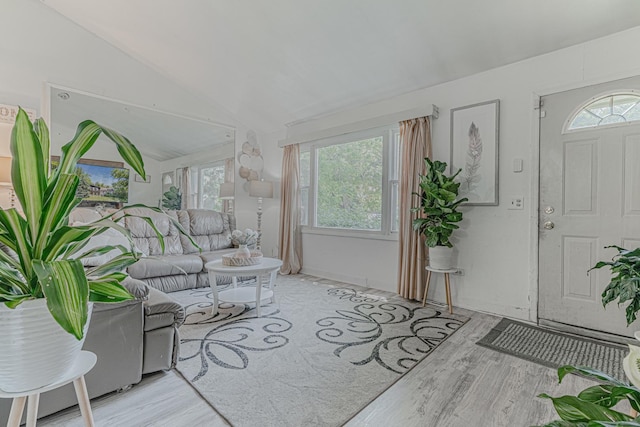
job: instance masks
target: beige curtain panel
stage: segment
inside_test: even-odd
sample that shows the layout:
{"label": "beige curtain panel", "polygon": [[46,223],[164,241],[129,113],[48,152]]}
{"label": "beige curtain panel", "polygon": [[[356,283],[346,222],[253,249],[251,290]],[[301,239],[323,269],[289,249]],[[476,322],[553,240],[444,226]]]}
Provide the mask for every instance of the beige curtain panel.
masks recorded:
{"label": "beige curtain panel", "polygon": [[191,175],[189,167],[185,167],[180,170],[180,184],[179,188],[182,194],[181,205],[181,210],[192,208],[191,203],[191,197],[192,199],[191,190]]}
{"label": "beige curtain panel", "polygon": [[428,252],[421,234],[413,230],[412,224],[418,213],[411,210],[419,205],[419,198],[412,193],[419,192],[419,175],[425,175],[424,157],[431,157],[431,138],[430,121],[427,116],[415,119],[400,122],[401,166],[399,188],[399,255],[398,282],[398,294],[405,298],[412,299],[420,299],[420,290],[425,272],[426,259]]}
{"label": "beige curtain panel", "polygon": [[[224,181],[225,183],[229,182],[234,183],[234,164],[235,166],[234,158],[226,158],[224,166]],[[232,201],[227,199],[223,200],[223,212],[229,212]]]}
{"label": "beige curtain panel", "polygon": [[300,216],[300,205],[299,186],[300,174],[299,170],[300,156],[300,151],[299,144],[284,146],[282,169],[281,196],[279,238],[279,257],[283,262],[280,272],[283,274],[296,274],[301,270],[302,264],[302,246],[301,237],[299,232]]}

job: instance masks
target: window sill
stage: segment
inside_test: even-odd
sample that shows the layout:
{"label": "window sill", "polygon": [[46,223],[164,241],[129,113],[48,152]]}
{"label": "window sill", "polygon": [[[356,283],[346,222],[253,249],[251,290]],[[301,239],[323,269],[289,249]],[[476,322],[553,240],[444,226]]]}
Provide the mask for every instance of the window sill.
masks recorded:
{"label": "window sill", "polygon": [[302,226],[302,234],[307,234],[328,236],[350,238],[392,241],[398,241],[398,233],[396,232],[387,235],[380,233],[373,232],[362,230],[353,230],[337,229],[316,227]]}

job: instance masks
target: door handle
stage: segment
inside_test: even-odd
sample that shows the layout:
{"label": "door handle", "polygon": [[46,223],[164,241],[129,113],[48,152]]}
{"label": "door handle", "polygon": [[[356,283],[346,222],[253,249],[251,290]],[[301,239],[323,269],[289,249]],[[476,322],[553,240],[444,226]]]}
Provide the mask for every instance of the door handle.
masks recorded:
{"label": "door handle", "polygon": [[555,224],[551,221],[546,221],[543,226],[545,229],[550,230],[554,228],[555,226]]}

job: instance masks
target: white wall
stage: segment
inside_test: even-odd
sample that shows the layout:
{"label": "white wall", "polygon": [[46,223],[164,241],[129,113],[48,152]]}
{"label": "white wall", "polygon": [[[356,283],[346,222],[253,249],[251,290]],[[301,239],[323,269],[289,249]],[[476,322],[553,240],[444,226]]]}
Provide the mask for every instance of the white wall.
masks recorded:
{"label": "white wall", "polygon": [[[535,319],[537,259],[536,253],[537,231],[537,171],[537,120],[532,106],[536,96],[640,74],[640,56],[633,54],[628,48],[640,42],[640,26],[621,33],[455,81],[396,97],[385,101],[300,124],[289,129],[288,138],[382,115],[392,111],[400,111],[432,103],[440,107],[440,118],[433,122],[434,158],[450,161],[450,109],[496,98],[500,100],[499,192],[500,205],[496,207],[466,207],[462,229],[456,232],[458,263],[465,275],[453,277],[453,302],[460,306],[525,319]],[[395,290],[397,269],[397,243],[378,240],[369,240],[307,234],[303,238],[304,271],[388,290]],[[520,211],[506,210],[511,196],[524,196],[525,209]],[[441,279],[432,284],[436,301],[445,301]],[[514,158],[524,159],[524,172],[512,173],[511,166]]]}
{"label": "white wall", "polygon": [[[232,116],[225,111],[204,101],[200,97],[181,88],[152,69],[144,65],[73,23],[39,1],[3,0],[0,26],[5,37],[0,37],[0,103],[21,106],[36,109],[41,116],[45,81],[123,101],[213,122],[237,125]],[[158,163],[145,157],[145,164],[152,179],[150,184],[131,183],[131,201],[157,205],[161,190]],[[97,145],[86,157],[107,160],[121,160],[110,143]],[[9,139],[0,137],[0,156],[9,154]],[[59,139],[51,149],[59,151],[60,144]]]}
{"label": "white wall", "polygon": [[[277,250],[279,215],[281,163],[282,150],[277,147],[277,140],[283,137],[285,133],[265,134],[256,131],[258,144],[261,148],[264,161],[264,167],[261,178],[267,181],[272,181],[274,188],[274,199],[263,199],[263,206],[261,247],[265,256],[277,256]],[[257,198],[249,196],[246,181],[238,175],[237,155],[242,149],[242,145],[247,139],[247,128],[240,126],[236,132],[236,149],[235,204],[234,208],[236,215],[238,228],[257,228]]]}

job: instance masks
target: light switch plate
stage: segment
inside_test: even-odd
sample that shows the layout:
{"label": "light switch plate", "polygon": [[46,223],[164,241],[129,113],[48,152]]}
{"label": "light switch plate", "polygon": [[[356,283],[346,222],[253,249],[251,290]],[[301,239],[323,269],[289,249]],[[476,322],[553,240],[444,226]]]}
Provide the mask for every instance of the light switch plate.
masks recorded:
{"label": "light switch plate", "polygon": [[523,171],[523,159],[519,158],[515,158],[514,160],[513,158],[513,172],[515,173],[519,173]]}

